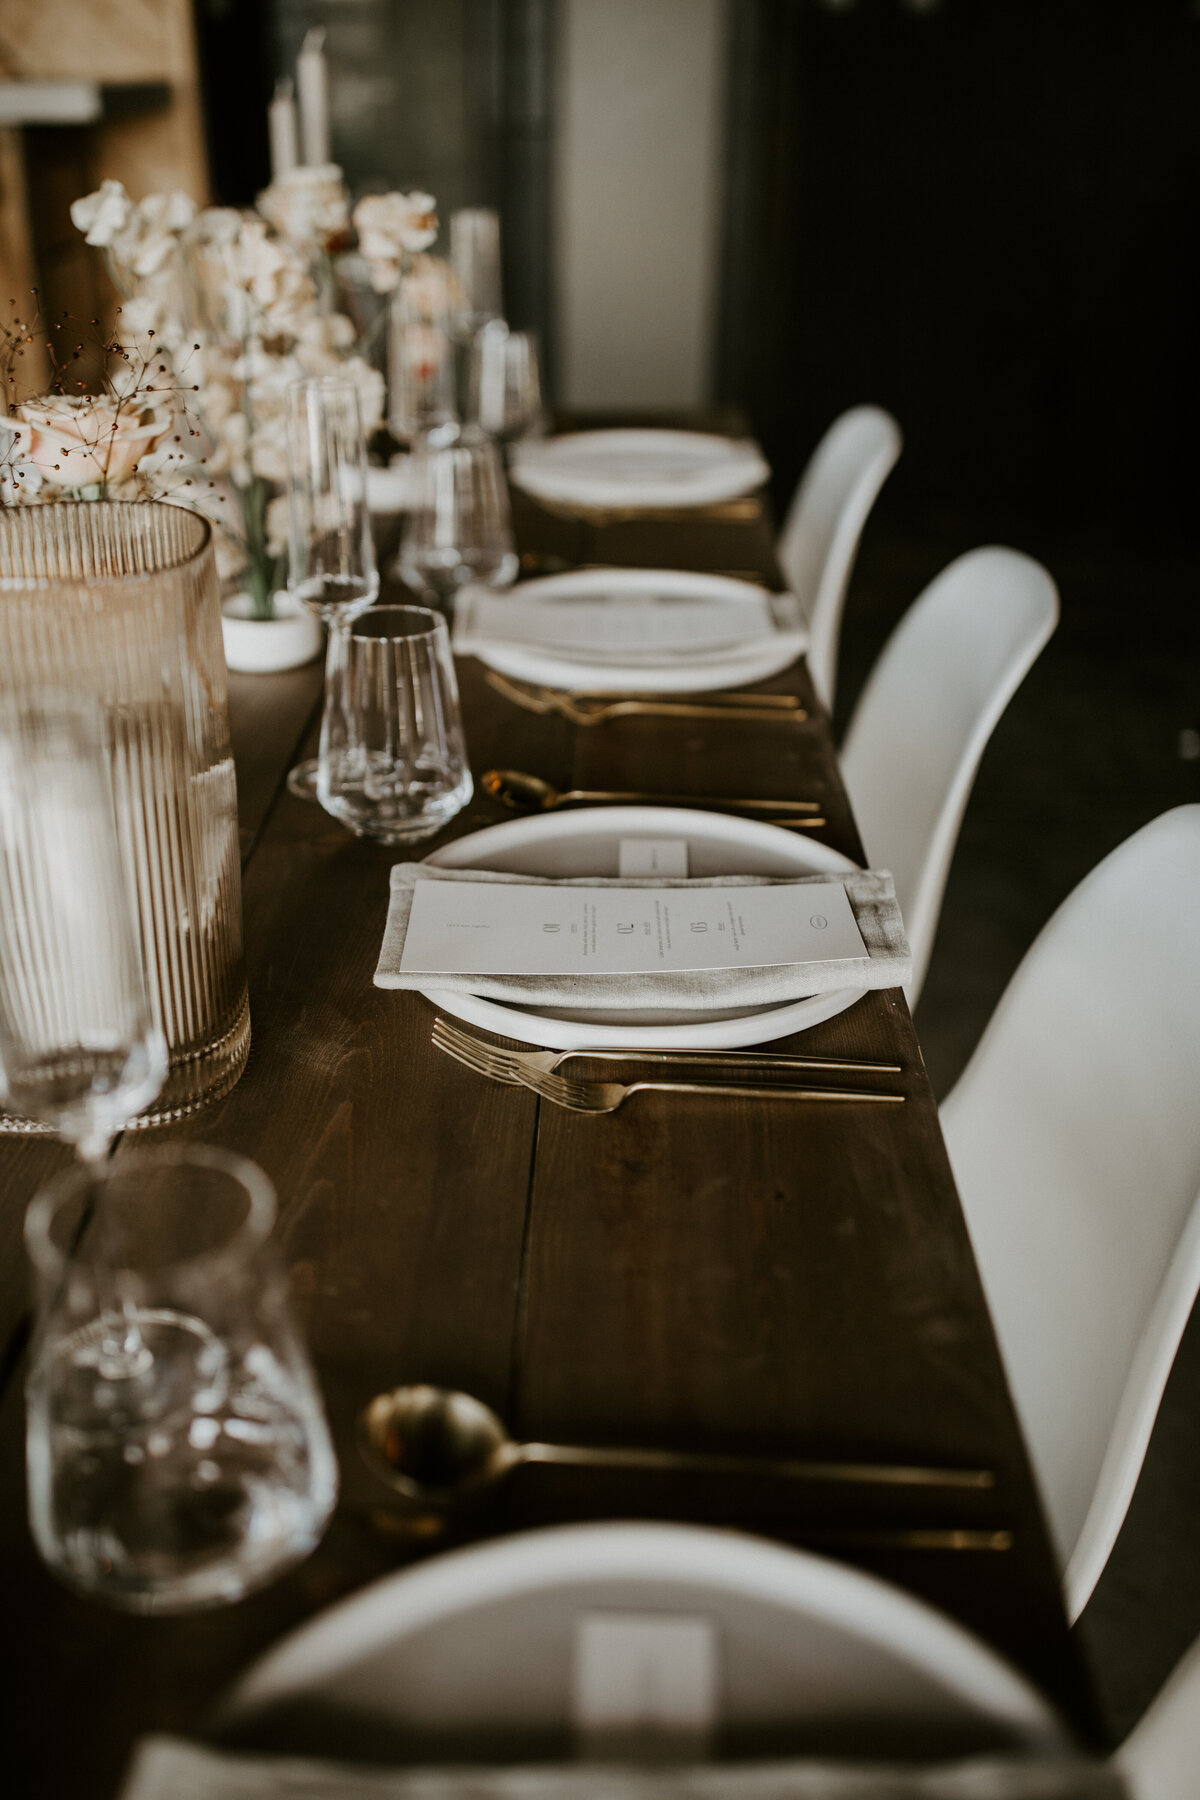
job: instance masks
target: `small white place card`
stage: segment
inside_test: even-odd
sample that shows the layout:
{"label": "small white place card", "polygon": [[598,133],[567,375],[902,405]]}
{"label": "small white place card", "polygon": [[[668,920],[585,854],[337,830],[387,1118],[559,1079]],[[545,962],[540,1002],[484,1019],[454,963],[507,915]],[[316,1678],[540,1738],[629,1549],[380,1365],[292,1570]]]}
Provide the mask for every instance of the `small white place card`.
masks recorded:
{"label": "small white place card", "polygon": [[426,975],[624,975],[764,967],[868,957],[843,884],[836,882],[735,887],[627,888],[426,881],[416,885],[400,966],[402,972]]}
{"label": "small white place card", "polygon": [[769,593],[748,588],[745,598],[730,600],[693,599],[654,592],[622,592],[620,597],[577,598],[558,602],[523,600],[516,594],[476,593],[464,596],[459,604],[462,625],[455,638],[532,645],[547,649],[622,652],[653,649],[693,651],[747,642],[772,635],[776,629]]}
{"label": "small white place card", "polygon": [[688,875],[688,840],[681,838],[652,839],[648,838],[621,838],[618,845],[618,876],[624,879],[686,879]]}
{"label": "small white place card", "polygon": [[705,1615],[613,1613],[585,1613],[576,1620],[570,1705],[579,1755],[600,1760],[698,1759],[705,1756],[718,1719],[720,1663],[716,1623]]}

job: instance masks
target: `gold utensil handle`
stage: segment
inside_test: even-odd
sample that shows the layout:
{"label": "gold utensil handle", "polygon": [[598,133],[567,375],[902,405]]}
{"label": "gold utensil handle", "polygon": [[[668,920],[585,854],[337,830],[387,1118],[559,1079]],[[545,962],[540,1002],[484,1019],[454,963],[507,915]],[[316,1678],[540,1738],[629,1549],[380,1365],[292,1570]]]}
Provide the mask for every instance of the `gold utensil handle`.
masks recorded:
{"label": "gold utensil handle", "polygon": [[840,1090],[829,1088],[812,1088],[784,1085],[762,1086],[710,1083],[693,1083],[666,1081],[639,1081],[629,1084],[627,1092],[654,1091],[716,1095],[722,1097],[783,1099],[810,1101],[889,1103],[895,1104],[904,1103],[905,1095],[867,1090]]}
{"label": "gold utensil handle", "polygon": [[750,1476],[829,1485],[862,1485],[880,1487],[946,1488],[976,1491],[991,1490],[995,1485],[995,1472],[985,1468],[966,1468],[846,1461],[763,1457],[644,1448],[557,1445],[533,1441],[519,1446],[521,1461],[547,1465],[639,1470],[652,1472]]}
{"label": "gold utensil handle", "polygon": [[634,791],[568,790],[559,796],[555,805],[607,803],[651,803],[669,806],[729,808],[784,813],[802,812],[820,813],[821,803],[804,800],[749,798],[725,796],[663,795]]}
{"label": "gold utensil handle", "polygon": [[824,1070],[896,1074],[903,1073],[901,1064],[833,1058],[794,1056],[766,1053],[756,1055],[737,1051],[703,1050],[655,1051],[635,1048],[609,1049],[573,1049],[562,1052],[556,1060],[582,1059],[608,1061],[628,1061],[685,1066],[719,1066],[741,1068]]}

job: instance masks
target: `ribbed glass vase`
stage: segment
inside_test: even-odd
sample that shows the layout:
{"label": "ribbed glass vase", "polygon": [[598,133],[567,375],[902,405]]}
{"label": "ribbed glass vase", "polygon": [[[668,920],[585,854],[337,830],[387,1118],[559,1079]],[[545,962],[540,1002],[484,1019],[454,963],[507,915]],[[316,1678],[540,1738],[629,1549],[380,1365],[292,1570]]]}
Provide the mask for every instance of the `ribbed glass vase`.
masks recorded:
{"label": "ribbed glass vase", "polygon": [[[232,1088],[245,1064],[251,1034],[243,954],[237,810],[217,574],[209,525],[196,514],[174,505],[98,501],[0,508],[0,692],[54,689],[85,693],[99,700],[107,717],[118,828],[131,891],[135,894],[152,1008],[171,1052],[168,1079],[154,1108],[135,1121],[142,1126],[178,1118]],[[2,1115],[0,1131],[39,1129],[14,1115]]]}

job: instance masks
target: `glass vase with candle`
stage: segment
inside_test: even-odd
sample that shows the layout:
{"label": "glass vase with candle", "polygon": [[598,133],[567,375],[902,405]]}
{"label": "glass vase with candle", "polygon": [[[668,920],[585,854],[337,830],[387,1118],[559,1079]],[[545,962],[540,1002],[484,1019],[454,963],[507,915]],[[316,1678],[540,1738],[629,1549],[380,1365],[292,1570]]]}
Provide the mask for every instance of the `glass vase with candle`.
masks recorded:
{"label": "glass vase with candle", "polygon": [[[97,501],[0,510],[0,699],[51,687],[97,700],[106,723],[119,843],[136,908],[153,1021],[167,1040],[170,1067],[158,1100],[136,1123],[156,1123],[182,1116],[230,1089],[242,1071],[249,1048],[249,1010],[243,957],[238,829],[217,576],[208,523],[174,504]],[[38,1128],[9,1113],[0,1118],[3,1131]]]}

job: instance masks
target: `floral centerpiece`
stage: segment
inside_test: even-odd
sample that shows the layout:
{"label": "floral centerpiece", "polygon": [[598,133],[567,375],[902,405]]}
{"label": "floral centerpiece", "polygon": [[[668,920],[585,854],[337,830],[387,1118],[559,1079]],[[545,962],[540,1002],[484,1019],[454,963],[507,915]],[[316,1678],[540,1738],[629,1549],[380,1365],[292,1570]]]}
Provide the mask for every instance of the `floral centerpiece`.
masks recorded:
{"label": "floral centerpiece", "polygon": [[[297,379],[336,373],[358,383],[367,433],[382,420],[385,379],[362,355],[353,322],[335,308],[326,272],[332,254],[352,243],[352,222],[378,292],[396,285],[407,260],[434,240],[438,226],[432,198],[424,194],[369,196],[351,213],[340,170],[333,164],[293,170],[261,194],[256,213],[197,207],[183,194],[152,194],[135,203],[115,180],[73,204],[71,217],[89,244],[100,247],[123,299],[116,336],[104,345],[100,393],[74,391],[61,368],[51,394],[9,406],[8,442],[0,456],[0,501],[109,496],[167,498],[202,509],[214,523],[220,572],[250,590],[255,618],[270,619],[283,573],[287,523],[286,391]],[[7,335],[13,355],[30,336],[19,320]]]}

